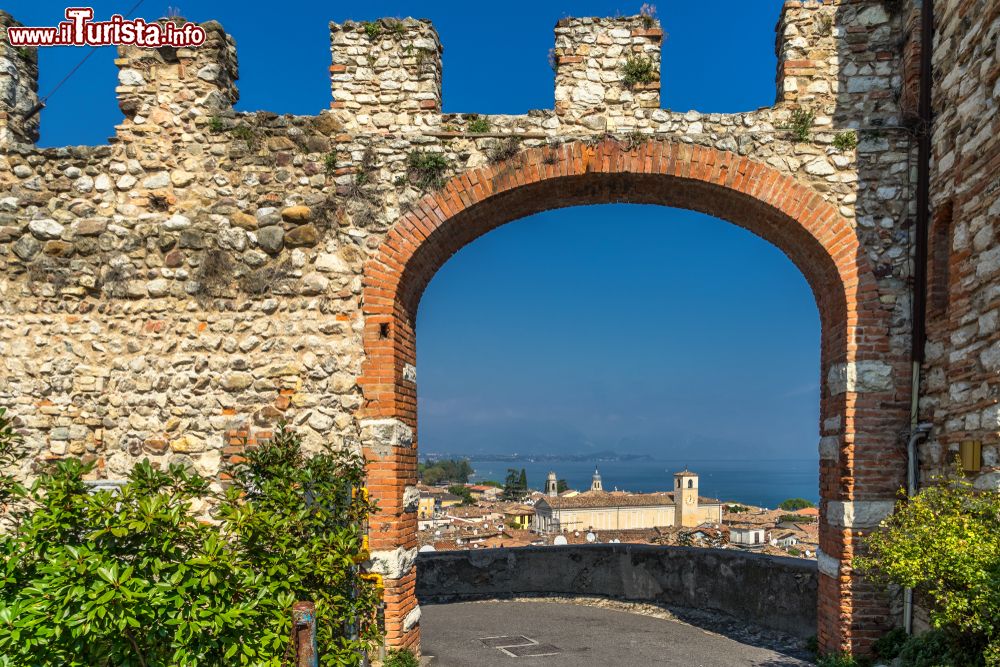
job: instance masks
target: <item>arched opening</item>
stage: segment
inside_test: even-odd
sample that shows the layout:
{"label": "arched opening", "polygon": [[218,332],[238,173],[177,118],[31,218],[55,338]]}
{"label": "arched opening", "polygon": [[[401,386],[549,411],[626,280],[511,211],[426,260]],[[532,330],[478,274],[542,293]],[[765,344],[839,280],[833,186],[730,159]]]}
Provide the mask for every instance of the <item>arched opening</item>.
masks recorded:
{"label": "arched opening", "polygon": [[374,554],[397,554],[385,571],[387,641],[394,645],[412,645],[420,640],[415,595],[415,573],[404,555],[416,550],[416,521],[407,497],[416,480],[416,314],[421,295],[436,271],[459,249],[493,228],[540,211],[577,205],[620,202],[664,205],[702,212],[744,227],[781,249],[806,277],[816,300],[821,320],[821,498],[818,633],[822,646],[848,644],[853,627],[864,622],[862,605],[852,604],[858,592],[871,599],[870,590],[849,569],[858,536],[850,529],[855,513],[866,511],[865,498],[892,499],[899,481],[884,463],[900,457],[894,433],[887,428],[905,414],[908,360],[891,358],[887,338],[889,311],[879,301],[874,275],[850,225],[821,194],[760,163],[725,151],[665,141],[653,141],[630,149],[611,139],[592,146],[581,142],[524,151],[510,161],[467,172],[425,199],[395,226],[377,254],[366,263],[364,297],[366,360],[360,382],[364,393],[362,436],[369,467],[370,485],[379,502],[379,512],[371,521],[371,544]]}

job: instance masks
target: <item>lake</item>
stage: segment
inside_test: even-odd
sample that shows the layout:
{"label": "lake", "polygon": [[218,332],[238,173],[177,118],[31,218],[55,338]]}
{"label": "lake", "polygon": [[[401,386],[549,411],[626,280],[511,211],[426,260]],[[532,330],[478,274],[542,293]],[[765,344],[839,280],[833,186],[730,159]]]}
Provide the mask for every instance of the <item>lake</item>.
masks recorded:
{"label": "lake", "polygon": [[643,493],[672,490],[673,473],[686,467],[699,474],[699,495],[773,508],[786,498],[799,497],[818,503],[818,461],[814,459],[693,460],[681,461],[657,460],[592,462],[525,462],[485,461],[472,459],[475,472],[473,481],[492,480],[503,482],[508,468],[526,469],[529,488],[542,489],[548,473],[551,469],[572,488],[583,491],[589,489],[595,466],[600,470],[604,489],[609,492],[615,489]]}

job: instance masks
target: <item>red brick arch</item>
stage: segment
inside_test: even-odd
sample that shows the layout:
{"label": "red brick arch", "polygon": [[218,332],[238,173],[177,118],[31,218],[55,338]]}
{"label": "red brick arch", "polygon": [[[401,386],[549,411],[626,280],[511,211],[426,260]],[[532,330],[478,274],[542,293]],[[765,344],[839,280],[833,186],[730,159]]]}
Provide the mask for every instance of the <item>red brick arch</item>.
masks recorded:
{"label": "red brick arch", "polygon": [[[850,529],[830,525],[826,516],[828,502],[892,498],[900,479],[895,470],[886,473],[885,456],[896,444],[891,425],[905,418],[905,390],[909,371],[906,359],[888,359],[889,313],[880,302],[876,279],[851,224],[816,190],[755,160],[724,151],[672,141],[651,141],[631,149],[610,138],[595,144],[580,142],[525,150],[507,162],[473,169],[452,178],[437,192],[427,195],[393,227],[375,255],[365,264],[363,296],[365,361],[360,382],[365,397],[361,420],[397,420],[416,432],[415,323],[420,296],[435,273],[459,249],[497,226],[541,211],[568,206],[619,202],[657,204],[700,211],[737,224],[773,243],[799,267],[813,289],[822,321],[821,416],[825,435],[836,435],[839,456],[821,461],[820,479],[822,504],[821,550],[842,564],[840,569],[820,576],[819,638],[830,649],[857,646],[869,621],[882,607],[847,567],[858,535]],[[416,546],[416,516],[404,506],[404,489],[416,481],[416,437],[411,445],[378,451],[366,446],[370,488],[380,504],[379,514],[372,517],[370,536],[373,552]],[[893,366],[896,386],[882,393],[830,392],[826,375],[834,365],[873,359]],[[399,578],[386,581],[386,640],[395,646],[419,642],[419,626],[404,630],[404,618],[413,619],[415,573],[411,570]]]}

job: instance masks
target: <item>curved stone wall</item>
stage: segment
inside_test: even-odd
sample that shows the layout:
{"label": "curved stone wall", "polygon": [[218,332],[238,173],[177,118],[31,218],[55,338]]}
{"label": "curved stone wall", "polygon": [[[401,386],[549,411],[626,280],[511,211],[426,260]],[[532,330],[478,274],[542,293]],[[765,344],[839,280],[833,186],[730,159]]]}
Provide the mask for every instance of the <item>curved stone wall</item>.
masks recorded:
{"label": "curved stone wall", "polygon": [[817,586],[817,567],[814,561],[726,550],[627,544],[594,545],[421,553],[417,560],[417,595],[420,603],[542,595],[595,596],[720,612],[747,622],[806,638],[816,634]]}

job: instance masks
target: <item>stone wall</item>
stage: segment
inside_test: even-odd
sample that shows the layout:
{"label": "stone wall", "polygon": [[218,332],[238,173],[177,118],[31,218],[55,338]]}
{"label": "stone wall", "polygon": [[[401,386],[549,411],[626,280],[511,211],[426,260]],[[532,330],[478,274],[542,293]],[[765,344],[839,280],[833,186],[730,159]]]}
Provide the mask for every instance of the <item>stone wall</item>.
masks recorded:
{"label": "stone wall", "polygon": [[930,275],[925,373],[920,400],[921,419],[934,424],[931,436],[920,449],[923,475],[940,474],[951,466],[963,440],[981,443],[983,468],[975,482],[982,489],[1000,489],[1000,320],[1000,127],[1000,62],[997,49],[1000,38],[1000,2],[993,0],[951,0],[935,3],[935,28],[933,109],[931,187],[932,216],[929,252]]}
{"label": "stone wall", "polygon": [[[821,366],[821,543],[818,632],[824,648],[863,648],[887,625],[886,606],[849,567],[860,537],[888,513],[903,476],[909,414],[914,146],[902,101],[912,19],[877,0],[824,2],[785,3],[777,28],[778,94],[774,107],[730,114],[670,111],[658,108],[661,26],[647,18],[565,19],[555,27],[555,106],[521,115],[441,114],[441,46],[430,23],[410,19],[331,25],[332,108],[314,117],[236,112],[236,46],[219,24],[206,22],[207,43],[199,49],[120,50],[118,98],[125,117],[108,147],[34,148],[35,53],[0,48],[0,403],[10,408],[27,443],[20,474],[30,477],[47,461],[73,455],[96,462],[95,476],[121,478],[139,458],[187,463],[222,484],[226,459],[286,419],[310,445],[362,449],[369,461],[369,483],[381,510],[371,520],[372,570],[386,576],[387,641],[400,646],[419,640],[414,585],[417,361],[413,326],[422,288],[455,251],[496,226],[547,208],[619,201],[662,204],[699,210],[744,226],[783,249],[813,286],[824,330]],[[992,100],[975,86],[995,83],[996,3],[944,1],[938,58],[959,63],[937,90],[970,102],[945,105],[937,138],[942,192],[954,190],[955,234],[980,250],[954,260],[953,280],[966,291],[930,344],[924,410],[947,427],[924,452],[958,437],[957,424],[996,445],[989,426],[994,337],[990,302],[992,247],[985,221],[993,219]],[[649,62],[651,80],[637,85],[625,80],[629,56]],[[951,336],[973,337],[965,356],[950,357]],[[853,130],[858,146],[834,141]]]}
{"label": "stone wall", "polygon": [[719,612],[745,622],[806,638],[816,635],[817,570],[815,562],[728,550],[611,544],[601,545],[499,549],[422,553],[417,559],[417,595],[421,603],[547,595],[602,597]]}

